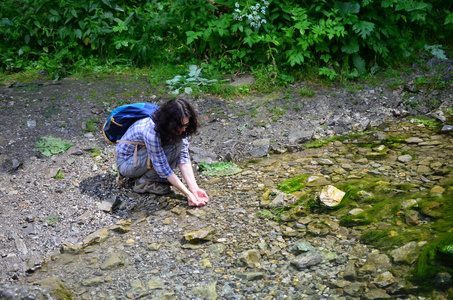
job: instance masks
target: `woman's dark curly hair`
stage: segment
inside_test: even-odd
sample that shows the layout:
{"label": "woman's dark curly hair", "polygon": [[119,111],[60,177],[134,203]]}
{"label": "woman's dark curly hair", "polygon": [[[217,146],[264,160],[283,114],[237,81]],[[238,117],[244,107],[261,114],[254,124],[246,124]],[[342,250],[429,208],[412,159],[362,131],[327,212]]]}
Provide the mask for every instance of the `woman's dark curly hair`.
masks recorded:
{"label": "woman's dark curly hair", "polygon": [[[155,124],[155,130],[160,136],[162,144],[164,145],[181,140],[183,138],[197,133],[198,125],[197,114],[191,105],[185,99],[173,99],[162,105],[157,111],[153,113],[152,117]],[[182,126],[181,120],[186,117],[189,117],[189,123],[182,135],[178,134],[178,131]]]}

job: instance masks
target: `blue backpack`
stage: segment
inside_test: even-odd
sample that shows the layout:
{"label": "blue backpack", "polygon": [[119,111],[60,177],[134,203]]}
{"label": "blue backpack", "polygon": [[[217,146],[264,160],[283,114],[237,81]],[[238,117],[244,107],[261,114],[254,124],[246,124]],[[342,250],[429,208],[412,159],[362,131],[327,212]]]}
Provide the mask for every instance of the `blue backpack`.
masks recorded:
{"label": "blue backpack", "polygon": [[125,133],[130,126],[135,122],[140,119],[147,117],[152,117],[152,115],[159,107],[158,105],[149,103],[135,103],[121,106],[112,111],[104,125],[103,130],[104,136],[107,141],[112,144],[116,143]]}

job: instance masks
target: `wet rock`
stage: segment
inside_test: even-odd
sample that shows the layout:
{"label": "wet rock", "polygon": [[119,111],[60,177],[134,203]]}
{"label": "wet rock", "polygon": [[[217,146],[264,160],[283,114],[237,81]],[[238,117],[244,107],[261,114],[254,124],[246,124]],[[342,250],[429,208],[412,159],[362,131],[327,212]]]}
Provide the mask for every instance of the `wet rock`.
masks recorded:
{"label": "wet rock", "polygon": [[246,272],[238,275],[240,276],[238,277],[242,278],[247,279],[245,280],[252,281],[259,280],[264,278],[264,272]]}
{"label": "wet rock", "polygon": [[442,210],[443,204],[436,202],[430,202],[422,207],[421,211],[423,214],[433,218],[441,218],[443,215],[443,208]]}
{"label": "wet rock", "polygon": [[323,258],[321,254],[312,252],[307,252],[302,254],[301,254],[296,257],[290,262],[292,266],[294,266],[296,269],[301,270],[306,268],[312,266],[320,264],[323,260]]}
{"label": "wet rock", "polygon": [[307,252],[313,251],[315,248],[309,242],[302,240],[298,240],[294,245],[292,249],[293,251],[296,255]]}
{"label": "wet rock", "polygon": [[441,130],[443,132],[449,132],[453,131],[453,126],[449,125],[444,125]]}
{"label": "wet rock", "polygon": [[406,143],[413,144],[417,144],[423,142],[423,139],[422,139],[418,137],[411,137],[407,139],[406,138]]}
{"label": "wet rock", "polygon": [[391,251],[390,254],[392,258],[395,262],[400,263],[410,264],[414,263],[417,257],[418,252],[417,254],[418,247],[416,242],[410,242],[405,245],[401,247]]}
{"label": "wet rock", "polygon": [[360,208],[356,208],[351,210],[347,213],[350,215],[357,215],[363,212],[364,210]]}
{"label": "wet rock", "polygon": [[213,152],[208,151],[198,147],[190,147],[189,150],[193,153],[192,157],[192,161],[196,163],[202,163],[200,162],[209,163],[215,163],[217,159],[217,154]]}
{"label": "wet rock", "polygon": [[418,211],[413,210],[409,210],[405,212],[405,220],[406,224],[415,226],[419,224],[419,220],[420,216]]}
{"label": "wet rock", "polygon": [[385,271],[389,270],[392,266],[390,259],[386,254],[382,254],[374,252],[375,253],[370,253],[368,256],[367,261],[372,262],[375,266],[377,271]]}
{"label": "wet rock", "polygon": [[434,195],[438,195],[438,196],[442,195],[445,191],[445,189],[443,187],[439,186],[435,186],[430,190],[430,194]]}
{"label": "wet rock", "polygon": [[325,205],[329,207],[332,207],[338,205],[342,200],[345,194],[344,192],[333,186],[329,185],[322,189],[320,196],[320,201]]}
{"label": "wet rock", "polygon": [[356,297],[361,295],[362,294],[365,287],[364,288],[364,283],[357,282],[353,282],[349,285],[344,287],[343,289],[346,294],[350,296]]}
{"label": "wet rock", "polygon": [[375,289],[371,289],[364,295],[364,299],[368,300],[383,299],[389,299],[393,298],[389,295],[387,293],[384,289],[380,289],[374,288]]}
{"label": "wet rock", "polygon": [[321,186],[329,185],[331,183],[323,176],[310,176],[306,181],[306,185],[310,187]]}
{"label": "wet rock", "polygon": [[443,272],[438,272],[434,278],[434,283],[436,286],[445,287],[451,287],[452,282],[453,284],[452,277],[449,273]]}
{"label": "wet rock", "polygon": [[351,260],[349,260],[345,267],[343,278],[347,280],[352,281],[356,280],[357,276],[356,265],[355,267],[355,262]]}
{"label": "wet rock", "polygon": [[398,161],[405,163],[410,162],[412,160],[412,156],[407,154],[405,155],[403,155],[398,157]]}
{"label": "wet rock", "polygon": [[378,277],[373,281],[378,287],[383,288],[388,286],[394,283],[395,281],[395,279],[392,273],[388,271],[386,271],[378,275]]}
{"label": "wet rock", "polygon": [[299,200],[294,194],[288,194],[283,192],[276,189],[271,189],[273,190],[268,190],[263,194],[261,204],[262,207],[269,207],[273,208],[280,207],[285,207],[289,206],[293,204]]}

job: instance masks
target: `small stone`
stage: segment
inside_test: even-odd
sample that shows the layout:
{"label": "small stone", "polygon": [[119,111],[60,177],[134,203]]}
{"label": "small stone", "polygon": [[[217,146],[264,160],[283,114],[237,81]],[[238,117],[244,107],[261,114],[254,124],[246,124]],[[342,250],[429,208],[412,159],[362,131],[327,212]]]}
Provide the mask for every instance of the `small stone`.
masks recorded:
{"label": "small stone", "polygon": [[213,239],[216,230],[212,227],[207,227],[202,229],[184,234],[184,239],[190,243],[197,243],[201,241],[209,241]]}
{"label": "small stone", "polygon": [[322,262],[323,258],[319,253],[314,253],[309,252],[299,255],[291,261],[291,264],[299,270],[304,269],[308,267],[316,265]]}
{"label": "small stone", "polygon": [[259,280],[264,278],[264,273],[262,272],[248,272],[237,275],[241,278],[243,278],[249,281]]}
{"label": "small stone", "polygon": [[405,155],[400,156],[396,159],[398,159],[398,161],[405,163],[410,162],[412,160],[412,156],[407,154]]}
{"label": "small stone", "polygon": [[112,203],[111,203],[107,201],[102,201],[102,202],[98,204],[98,209],[102,211],[110,213],[112,209]]}
{"label": "small stone", "polygon": [[445,191],[445,189],[443,187],[439,186],[435,186],[430,190],[430,194],[440,195],[444,193]]}
{"label": "small stone", "polygon": [[388,271],[386,271],[382,273],[374,280],[374,282],[377,286],[382,288],[390,285],[395,282],[395,279],[392,273]]}
{"label": "small stone", "polygon": [[103,283],[104,283],[105,280],[103,276],[94,276],[96,277],[92,277],[83,281],[82,280],[82,285],[85,286],[90,287],[99,285]]}
{"label": "small stone", "polygon": [[153,277],[155,278],[151,278],[148,282],[148,285],[149,289],[153,290],[158,289],[163,289],[164,285],[162,279],[161,279],[157,277]]}
{"label": "small stone", "polygon": [[109,235],[109,232],[107,228],[103,228],[89,235],[83,240],[83,244],[87,246],[95,244],[99,244],[103,242],[108,239]]}
{"label": "small stone", "polygon": [[82,251],[82,245],[75,245],[67,241],[66,241],[64,242],[63,242],[60,248],[60,252],[63,253],[76,254],[80,254]]}
{"label": "small stone", "polygon": [[125,263],[125,254],[122,252],[116,252],[111,254],[101,266],[100,265],[101,270],[113,270],[118,268],[124,265]]}
{"label": "small stone", "polygon": [[254,267],[259,263],[261,256],[259,251],[257,250],[251,249],[253,250],[248,250],[241,253],[237,259],[237,265],[242,267],[246,266],[250,267]]}

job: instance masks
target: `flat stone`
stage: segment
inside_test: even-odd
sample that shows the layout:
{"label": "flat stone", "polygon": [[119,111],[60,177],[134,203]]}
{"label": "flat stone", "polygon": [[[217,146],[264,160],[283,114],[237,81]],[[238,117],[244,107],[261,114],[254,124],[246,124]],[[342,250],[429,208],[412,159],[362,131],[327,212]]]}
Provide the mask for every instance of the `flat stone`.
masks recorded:
{"label": "flat stone", "polygon": [[398,159],[398,161],[405,163],[410,162],[412,160],[412,156],[407,154],[405,155],[400,156],[396,159]]}

